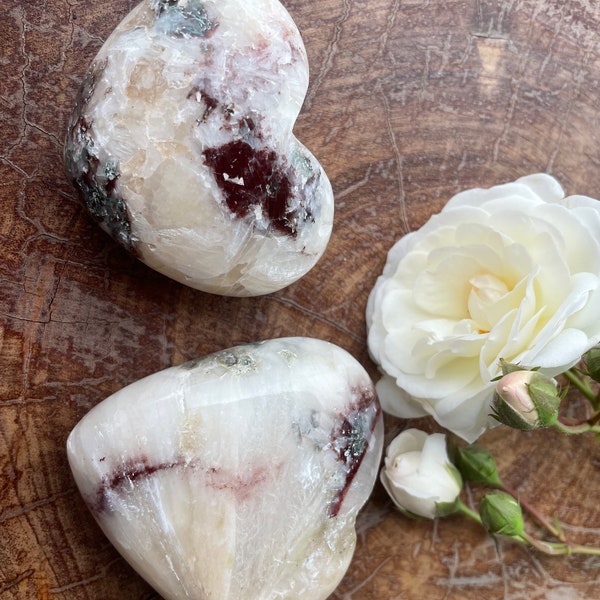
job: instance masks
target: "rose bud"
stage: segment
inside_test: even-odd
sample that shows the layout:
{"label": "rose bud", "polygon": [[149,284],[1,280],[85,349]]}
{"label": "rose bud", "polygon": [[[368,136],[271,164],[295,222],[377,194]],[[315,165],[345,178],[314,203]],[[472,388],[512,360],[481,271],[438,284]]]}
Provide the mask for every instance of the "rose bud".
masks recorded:
{"label": "rose bud", "polygon": [[454,459],[454,463],[460,472],[464,480],[475,483],[490,485],[500,485],[501,481],[499,476],[495,459],[491,453],[485,448],[477,444],[470,444],[456,449]]}
{"label": "rose bud", "polygon": [[516,429],[527,430],[550,426],[556,422],[561,398],[554,380],[536,371],[528,371],[522,370],[511,372],[503,376],[496,384],[496,391],[492,404],[493,417],[500,422]]}
{"label": "rose bud", "polygon": [[595,346],[588,351],[585,356],[585,361],[588,373],[591,378],[596,382],[600,382],[600,346]]}
{"label": "rose bud", "polygon": [[479,511],[482,523],[490,535],[503,535],[521,541],[525,538],[524,522],[521,508],[517,500],[507,493],[500,491],[497,491],[486,494],[481,501],[479,507]]}
{"label": "rose bud", "polygon": [[388,446],[384,465],[380,475],[382,483],[397,508],[406,515],[432,519],[455,512],[462,487],[462,480],[459,472],[449,460],[444,434],[429,434],[416,429],[408,429],[396,437]]}

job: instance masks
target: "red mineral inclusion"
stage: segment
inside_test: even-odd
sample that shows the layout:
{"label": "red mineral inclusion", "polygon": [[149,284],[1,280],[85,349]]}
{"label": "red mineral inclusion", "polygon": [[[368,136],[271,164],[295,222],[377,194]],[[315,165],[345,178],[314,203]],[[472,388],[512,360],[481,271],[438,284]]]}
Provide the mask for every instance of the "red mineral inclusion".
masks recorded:
{"label": "red mineral inclusion", "polygon": [[357,400],[343,417],[340,425],[332,434],[332,444],[335,449],[338,459],[344,466],[346,472],[344,483],[329,507],[329,513],[331,517],[336,517],[360,467],[371,442],[381,413],[381,409],[373,389],[369,389],[355,391]]}
{"label": "red mineral inclusion", "polygon": [[[259,466],[246,472],[242,475],[225,470],[220,467],[203,465],[199,462],[190,462],[180,457],[171,462],[153,464],[145,454],[136,458],[128,460],[103,477],[94,498],[88,500],[89,508],[96,514],[111,510],[109,497],[111,493],[119,494],[140,482],[164,471],[191,468],[204,474],[206,485],[216,490],[228,490],[235,494],[239,502],[243,502],[270,477],[278,477],[277,472],[281,470],[281,465],[271,466],[267,469]],[[330,449],[334,451],[345,472],[343,484],[334,497],[329,507],[329,517],[337,517],[346,496],[360,467],[371,442],[381,411],[373,389],[357,389],[352,391],[356,399],[340,419],[337,426],[331,433]],[[103,463],[107,457],[103,457],[98,460]]]}
{"label": "red mineral inclusion", "polygon": [[204,153],[206,163],[213,171],[217,182],[224,194],[227,206],[232,213],[241,218],[249,215],[259,208],[277,232],[293,236],[297,234],[297,211],[289,211],[288,204],[292,190],[292,185],[275,151],[264,147],[257,150],[244,140],[234,140],[222,146],[206,149]]}
{"label": "red mineral inclusion", "polygon": [[[109,509],[109,493],[119,489],[126,483],[130,486],[136,482],[150,477],[156,473],[182,466],[184,462],[177,462],[154,464],[151,463],[147,456],[143,455],[138,459],[132,459],[127,461],[108,475],[103,478],[102,482],[97,491],[95,501],[88,501],[91,511],[97,513],[101,513]],[[104,462],[107,457],[102,457],[99,462]]]}

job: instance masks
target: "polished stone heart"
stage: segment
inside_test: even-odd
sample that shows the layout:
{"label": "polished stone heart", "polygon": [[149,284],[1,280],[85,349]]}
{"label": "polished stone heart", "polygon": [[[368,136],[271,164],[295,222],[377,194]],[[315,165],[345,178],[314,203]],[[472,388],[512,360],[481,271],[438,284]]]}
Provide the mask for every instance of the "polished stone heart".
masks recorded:
{"label": "polished stone heart", "polygon": [[90,67],[77,100],[68,133],[65,153],[67,174],[99,225],[149,266],[185,284],[212,293],[240,296],[265,294],[280,289],[308,273],[323,253],[329,240],[333,218],[333,197],[330,182],[315,157],[291,134],[308,86],[308,63],[302,40],[293,20],[278,0],[146,0],[132,10],[107,40]]}
{"label": "polished stone heart", "polygon": [[129,562],[165,599],[226,600],[324,600],[332,593],[347,569],[356,543],[355,518],[374,487],[383,444],[383,422],[374,387],[366,372],[347,352],[327,342],[306,338],[286,338],[232,348],[193,362],[158,372],[117,392],[91,410],[72,431],[68,441],[68,457],[81,494],[106,535]]}

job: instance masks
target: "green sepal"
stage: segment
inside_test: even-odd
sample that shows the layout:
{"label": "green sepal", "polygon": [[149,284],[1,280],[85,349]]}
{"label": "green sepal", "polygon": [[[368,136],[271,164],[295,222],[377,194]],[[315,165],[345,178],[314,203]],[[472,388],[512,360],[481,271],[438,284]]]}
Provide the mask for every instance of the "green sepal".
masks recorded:
{"label": "green sepal", "polygon": [[537,423],[533,423],[527,420],[517,411],[507,403],[495,392],[491,407],[492,411],[490,416],[499,422],[510,427],[518,430],[527,431],[535,429],[538,427]]}
{"label": "green sepal", "polygon": [[528,391],[534,405],[538,414],[539,426],[546,427],[554,425],[558,418],[559,408],[562,398],[561,394],[557,389],[555,382],[550,378],[540,373],[535,373],[528,387]]}
{"label": "green sepal", "polygon": [[517,371],[537,371],[541,367],[529,367],[521,365],[518,363],[510,363],[505,360],[501,358],[499,362],[502,373],[490,381],[498,381],[504,376],[510,373]]}
{"label": "green sepal", "polygon": [[442,518],[454,514],[459,511],[460,501],[458,497],[454,502],[446,503],[436,503],[436,517]]}

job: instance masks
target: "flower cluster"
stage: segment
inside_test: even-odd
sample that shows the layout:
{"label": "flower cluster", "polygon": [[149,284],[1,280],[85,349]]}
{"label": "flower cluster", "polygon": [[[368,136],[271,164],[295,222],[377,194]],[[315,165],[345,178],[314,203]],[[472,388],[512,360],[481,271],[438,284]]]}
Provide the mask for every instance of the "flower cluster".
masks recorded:
{"label": "flower cluster", "polygon": [[500,360],[539,367],[540,372],[552,378],[576,364],[582,355],[600,341],[600,202],[584,196],[565,197],[560,184],[547,174],[535,174],[489,189],[472,189],[455,196],[419,230],[402,237],[390,250],[386,264],[369,297],[367,316],[369,352],[383,374],[377,385],[383,408],[390,414],[405,418],[432,415],[439,424],[468,441],[474,441],[490,424],[490,405],[494,395],[494,380],[501,372]]}
{"label": "flower cluster", "polygon": [[[405,419],[429,415],[456,436],[449,454],[445,434],[406,429],[389,444],[380,479],[398,510],[410,516],[432,519],[460,512],[478,521],[490,534],[506,536],[550,554],[600,554],[600,549],[570,544],[560,527],[506,487],[499,476],[493,456],[474,441],[489,427],[500,423],[523,431],[551,427],[569,434],[600,433],[600,271],[600,202],[584,196],[565,197],[560,185],[550,175],[538,174],[489,189],[473,189],[457,195],[419,230],[405,236],[389,252],[387,262],[370,295],[367,310],[369,352],[383,374],[376,387],[385,412]],[[589,402],[588,417],[579,421],[560,416],[567,389],[559,386],[558,378],[577,388]],[[463,482],[488,486],[476,510],[461,501]],[[555,540],[536,539],[526,532],[524,510],[533,516]]]}
{"label": "flower cluster", "polygon": [[[583,554],[600,556],[600,548],[571,543],[557,523],[545,518],[535,508],[504,485],[497,470],[495,459],[485,448],[475,444],[452,447],[453,461],[449,455],[445,434],[428,434],[418,429],[407,429],[397,436],[388,447],[380,479],[397,509],[409,517],[434,519],[459,512],[471,518],[484,527],[490,535],[506,537],[518,542],[530,545],[547,554],[556,555]],[[477,511],[466,505],[461,499],[464,481],[491,487],[482,497]],[[524,510],[528,511],[539,524],[555,539],[550,541],[537,538],[527,532],[525,524]]]}

